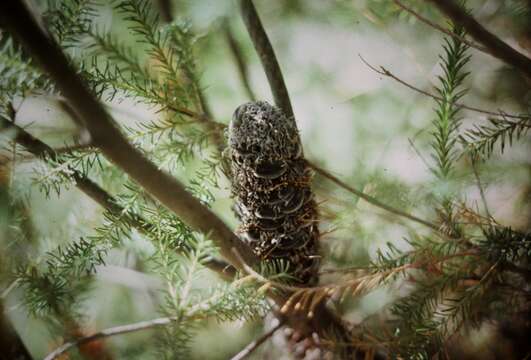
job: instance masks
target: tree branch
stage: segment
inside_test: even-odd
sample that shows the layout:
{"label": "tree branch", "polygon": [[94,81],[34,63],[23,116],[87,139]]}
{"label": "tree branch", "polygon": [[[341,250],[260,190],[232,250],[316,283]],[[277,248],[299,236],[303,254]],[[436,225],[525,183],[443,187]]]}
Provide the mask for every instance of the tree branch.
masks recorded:
{"label": "tree branch", "polygon": [[96,340],[113,336],[130,333],[153,328],[165,326],[178,319],[175,317],[163,317],[147,321],[143,321],[132,324],[117,326],[102,330],[91,335],[87,336],[71,341],[65,343],[52,352],[47,355],[43,360],[52,360],[56,359],[73,347],[78,347]]}
{"label": "tree branch", "polygon": [[321,168],[314,164],[307,162],[309,166],[322,176],[328,179],[346,190],[354,194],[369,203],[385,210],[396,215],[400,216],[421,224],[430,228],[438,232],[440,231],[439,227],[431,222],[427,221],[405,212],[394,208],[385,204],[378,200],[350,186],[339,179],[325,170]]}
{"label": "tree branch", "polygon": [[231,360],[241,360],[245,359],[249,356],[274,334],[278,330],[284,325],[284,321],[279,321],[279,323],[256,340],[255,340],[250,343],[243,349],[241,351],[231,358]]}
{"label": "tree branch", "polygon": [[[49,38],[37,24],[21,0],[0,3],[0,19],[21,42],[40,65],[55,81],[59,89],[79,117],[78,122],[87,129],[92,138],[91,142],[97,147],[112,161],[148,192],[176,214],[185,223],[193,229],[207,235],[220,249],[221,254],[237,268],[242,268],[243,264],[234,254],[233,249],[241,254],[245,262],[252,265],[259,260],[217,216],[185,190],[183,185],[166,173],[160,170],[136,149],[128,143],[105,110],[83,84],[57,44]],[[322,303],[316,307],[313,318],[309,318],[304,314],[291,314],[287,320],[291,326],[305,334],[316,332],[325,337],[329,334],[337,334],[343,341],[348,342],[350,338],[349,332],[341,320]],[[280,294],[272,296],[280,307],[289,298],[289,294]]]}
{"label": "tree branch", "polygon": [[55,41],[49,37],[39,26],[23,2],[19,1],[2,2],[0,6],[2,22],[19,40],[32,56],[57,84],[58,88],[78,115],[77,122],[88,130],[93,144],[102,150],[107,157],[193,229],[209,236],[219,248],[222,255],[235,266],[241,265],[231,251],[235,247],[248,263],[255,264],[258,260],[251,251],[231,230],[221,219],[188,192],[180,182],[159,169],[127,141],[104,108],[90,92],[77,76],[76,72]]}
{"label": "tree branch", "polygon": [[[117,216],[124,218],[127,223],[134,227],[146,236],[150,237],[152,225],[143,218],[129,214],[123,207],[118,204],[114,198],[97,184],[74,169],[70,169],[76,187],[108,211]],[[2,117],[0,117],[0,131],[7,130],[13,132],[13,140],[35,156],[41,158],[49,158],[54,161],[60,162],[57,152],[52,148],[40,140],[34,137],[23,129]],[[221,260],[215,259],[210,259],[205,262],[206,267],[216,272],[225,278],[233,278],[235,274],[235,269],[227,263]]]}
{"label": "tree branch", "polygon": [[452,37],[465,44],[480,51],[484,52],[491,55],[488,49],[473,42],[469,41],[465,38],[460,36],[449,30],[429,20],[405,5],[399,0],[393,0],[395,4],[405,11],[409,13],[420,21],[437,30],[447,35]]}
{"label": "tree branch", "polygon": [[527,78],[531,79],[531,59],[514,49],[486,29],[471,16],[460,6],[454,0],[427,0],[432,3],[455,23],[461,25],[471,37],[487,48],[491,55],[501,60],[511,66],[521,71]]}
{"label": "tree branch", "polygon": [[279,64],[271,44],[261,22],[261,21],[251,0],[241,0],[240,5],[242,17],[248,32],[265,71],[273,96],[275,104],[283,111],[286,116],[290,117],[294,117],[293,111],[289,96]]}
{"label": "tree branch", "polygon": [[[359,56],[360,58],[365,65],[375,72],[379,74],[390,78],[396,81],[402,85],[416,92],[439,101],[445,100],[439,96],[426,91],[412,85],[401,79],[395,75],[390,71],[382,66],[379,67],[379,69],[374,66],[370,64],[360,55]],[[518,115],[506,113],[503,111],[495,112],[469,106],[459,102],[455,102],[453,105],[460,108],[488,115],[503,117],[507,118],[524,119],[528,119],[531,117],[528,115]]]}
{"label": "tree branch", "polygon": [[226,40],[237,67],[240,80],[250,100],[255,101],[256,97],[250,85],[248,73],[248,67],[246,62],[242,51],[230,27],[230,23],[227,19],[222,26]]}
{"label": "tree branch", "polygon": [[[167,108],[191,117],[203,123],[211,131],[216,129],[219,124],[212,121],[213,115],[206,97],[203,91],[198,83],[192,81],[192,85],[197,96],[202,114],[199,114],[186,109],[176,109],[172,107]],[[160,14],[163,21],[168,24],[173,22],[172,5],[170,0],[155,0],[158,4]],[[216,132],[213,132],[213,141],[219,151],[224,150],[224,144],[223,137]],[[187,66],[185,68],[185,73],[189,80],[193,80],[194,76],[191,69]]]}

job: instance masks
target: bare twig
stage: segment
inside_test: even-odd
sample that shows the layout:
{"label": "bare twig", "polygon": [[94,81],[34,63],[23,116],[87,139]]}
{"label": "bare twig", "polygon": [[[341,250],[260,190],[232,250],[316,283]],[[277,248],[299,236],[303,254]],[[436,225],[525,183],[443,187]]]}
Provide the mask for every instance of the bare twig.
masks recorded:
{"label": "bare twig", "polygon": [[233,360],[241,360],[245,359],[249,356],[261,345],[266,341],[278,330],[284,325],[284,321],[279,321],[279,323],[260,337],[249,344],[237,354],[230,359]]}
{"label": "bare twig", "polygon": [[[385,67],[381,66],[378,68],[370,64],[360,55],[359,56],[360,58],[365,65],[375,72],[381,75],[391,78],[406,87],[416,92],[439,101],[444,100],[439,96],[431,93],[414,86],[406,82],[395,75],[387,69]],[[521,115],[509,114],[502,111],[496,112],[486,110],[474,107],[469,106],[458,102],[452,104],[460,108],[465,109],[476,112],[494,116],[510,118],[521,119],[528,119],[531,117],[528,115]]]}
{"label": "bare twig", "polygon": [[463,37],[458,35],[451,31],[429,20],[405,5],[399,0],[393,0],[395,4],[405,11],[412,15],[420,21],[437,30],[447,35],[452,37],[465,44],[480,51],[488,53],[490,56],[490,52],[486,48],[475,43],[470,41]]}
{"label": "bare twig", "polygon": [[65,343],[52,352],[47,355],[43,360],[52,360],[56,359],[73,347],[78,347],[96,340],[113,336],[130,333],[153,328],[165,326],[178,319],[175,317],[163,317],[152,320],[142,321],[137,323],[118,326],[102,330],[91,335],[87,336],[71,341]]}
{"label": "bare twig", "polygon": [[432,3],[455,23],[461,25],[471,37],[488,49],[491,55],[501,60],[511,66],[519,70],[531,80],[531,59],[511,47],[495,35],[486,29],[471,16],[460,6],[454,0],[427,0]]}
{"label": "bare twig", "polygon": [[382,202],[371,196],[366,194],[361,191],[356,189],[345,183],[338,178],[331,174],[325,170],[312,163],[308,162],[309,166],[322,176],[328,179],[346,190],[352,193],[361,198],[367,202],[373,205],[381,208],[396,215],[403,217],[421,224],[430,228],[438,232],[440,230],[438,226],[426,220],[424,220],[401,210],[396,209]]}
{"label": "bare twig", "polygon": [[275,103],[284,113],[287,117],[294,117],[293,111],[289,96],[279,64],[271,44],[261,22],[261,21],[253,4],[252,0],[240,0],[241,13],[248,32],[265,71],[273,96]]}
{"label": "bare twig", "polygon": [[258,260],[251,251],[231,230],[222,220],[185,189],[180,182],[161,170],[126,140],[102,105],[97,100],[78,77],[74,69],[54,40],[41,29],[25,5],[22,1],[1,2],[0,18],[9,31],[15,35],[37,62],[51,77],[56,83],[59,89],[79,116],[77,122],[88,130],[94,143],[107,157],[193,229],[209,236],[219,248],[222,255],[234,265],[239,265],[237,260],[229,249],[236,247],[248,263],[256,263]]}
{"label": "bare twig", "polygon": [[244,58],[244,55],[230,27],[230,23],[227,19],[222,25],[228,45],[237,67],[240,80],[250,100],[255,101],[256,97],[250,85],[248,73],[248,67],[246,62]]}

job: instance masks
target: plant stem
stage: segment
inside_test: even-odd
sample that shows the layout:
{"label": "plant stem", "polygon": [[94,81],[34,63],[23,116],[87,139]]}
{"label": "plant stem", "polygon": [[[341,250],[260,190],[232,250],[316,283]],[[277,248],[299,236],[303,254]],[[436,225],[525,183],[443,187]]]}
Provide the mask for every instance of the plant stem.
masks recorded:
{"label": "plant stem", "polygon": [[491,55],[519,70],[527,77],[531,80],[531,59],[514,49],[495,35],[486,29],[471,16],[460,6],[453,0],[427,0],[432,3],[455,23],[461,25],[471,37],[487,48]]}
{"label": "plant stem", "polygon": [[242,17],[253,44],[262,64],[272,91],[275,104],[283,111],[286,116],[290,117],[294,117],[293,111],[289,96],[284,80],[280,66],[268,37],[265,31],[261,21],[253,4],[252,0],[241,0],[240,5]]}

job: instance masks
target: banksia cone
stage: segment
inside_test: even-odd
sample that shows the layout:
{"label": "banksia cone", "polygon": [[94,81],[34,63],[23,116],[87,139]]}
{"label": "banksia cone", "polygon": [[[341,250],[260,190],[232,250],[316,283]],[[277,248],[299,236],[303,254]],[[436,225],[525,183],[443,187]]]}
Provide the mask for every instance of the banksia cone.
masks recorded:
{"label": "banksia cone", "polygon": [[317,272],[319,264],[318,245],[319,233],[317,221],[317,210],[311,186],[312,172],[304,160],[301,142],[294,118],[287,118],[279,109],[262,100],[241,105],[235,111],[229,129],[229,146],[233,179],[232,186],[233,195],[236,199],[235,211],[241,222],[239,232],[241,237],[262,260],[284,259],[289,265],[289,274],[296,278],[296,283],[309,285],[317,283]]}

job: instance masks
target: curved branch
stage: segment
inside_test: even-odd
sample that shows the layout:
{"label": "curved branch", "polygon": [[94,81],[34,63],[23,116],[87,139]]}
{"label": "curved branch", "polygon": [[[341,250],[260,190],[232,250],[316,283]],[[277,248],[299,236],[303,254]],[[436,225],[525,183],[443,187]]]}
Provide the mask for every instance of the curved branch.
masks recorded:
{"label": "curved branch", "polygon": [[471,37],[486,47],[491,55],[519,70],[529,78],[531,79],[531,59],[511,47],[495,35],[487,30],[453,0],[427,0],[432,3],[455,23],[461,25]]}
{"label": "curved branch", "polygon": [[405,5],[401,1],[397,0],[393,0],[395,4],[403,10],[409,13],[420,21],[433,28],[447,35],[452,37],[465,44],[480,51],[484,52],[490,55],[490,53],[487,48],[486,48],[468,40],[466,38],[462,37],[451,31],[429,20]]}
{"label": "curved branch", "polygon": [[[113,197],[96,183],[84,176],[79,172],[73,169],[69,169],[74,180],[76,187],[108,211],[115,215],[123,218],[129,224],[145,235],[149,237],[151,232],[152,225],[147,221],[139,216],[134,216],[130,214],[121,206],[116,201]],[[47,157],[54,161],[60,162],[58,152],[40,140],[36,138],[18,126],[0,117],[0,130],[7,130],[12,132],[13,138],[16,143],[21,145],[28,151],[37,157],[43,158]],[[213,258],[205,261],[204,266],[216,272],[223,277],[232,279],[235,275],[235,269],[227,263],[218,259]]]}
{"label": "curved branch", "polygon": [[118,326],[102,330],[91,335],[87,336],[71,341],[65,343],[52,352],[47,355],[43,360],[53,360],[57,358],[73,347],[78,347],[96,340],[113,336],[159,327],[165,326],[178,319],[175,317],[165,317],[147,321],[142,321],[137,323]]}
{"label": "curved branch", "polygon": [[127,141],[104,108],[78,77],[75,70],[55,41],[49,37],[39,26],[23,2],[19,0],[15,1],[1,2],[0,11],[2,22],[20,41],[41,67],[49,74],[78,116],[77,121],[82,127],[86,128],[92,139],[92,143],[99,148],[114,163],[193,229],[209,236],[219,248],[222,255],[235,266],[241,265],[231,252],[231,248],[237,248],[247,262],[252,264],[258,261],[252,252],[240,240],[223,221],[186,190],[180,182],[161,170]]}
{"label": "curved branch", "polygon": [[[379,69],[374,66],[370,64],[360,55],[358,55],[363,63],[375,72],[379,74],[390,78],[396,81],[402,85],[418,93],[434,99],[434,100],[443,101],[443,98],[439,96],[426,91],[412,85],[401,79],[395,75],[390,71],[382,66],[379,67]],[[459,102],[456,102],[452,104],[460,108],[488,115],[503,117],[507,118],[524,119],[528,119],[531,117],[528,115],[517,115],[506,113],[500,110],[499,112],[490,111],[470,106],[464,104]]]}
{"label": "curved branch", "polygon": [[396,215],[400,216],[421,224],[430,228],[438,232],[440,231],[439,227],[431,222],[427,221],[405,212],[401,210],[396,209],[354,188],[345,183],[338,178],[321,168],[314,164],[307,162],[309,166],[322,176],[328,179],[346,190],[354,194],[369,203],[385,210]]}
{"label": "curved branch", "polygon": [[243,349],[238,353],[229,360],[241,360],[245,359],[249,356],[265,342],[278,330],[284,325],[284,321],[280,321],[277,325],[265,333],[259,338],[255,340],[250,343]]}
{"label": "curved branch", "polygon": [[255,8],[251,0],[241,0],[240,5],[242,17],[253,44],[264,68],[273,96],[275,104],[283,111],[286,116],[290,117],[294,117],[293,111],[289,96],[279,64],[271,44]]}
{"label": "curved branch", "polygon": [[[230,229],[225,223],[187,191],[181,183],[166,173],[160,170],[127,141],[104,108],[89,91],[78,77],[75,70],[56,43],[40,28],[22,0],[0,1],[0,20],[21,42],[36,61],[50,76],[78,116],[75,120],[88,131],[91,137],[91,142],[97,147],[114,163],[161,203],[176,214],[181,220],[193,229],[207,235],[218,247],[222,255],[237,268],[243,268],[243,262],[253,265],[259,260],[251,251]],[[344,342],[349,342],[350,334],[342,320],[324,304],[318,304],[313,317],[309,318],[304,314],[291,314],[287,320],[291,326],[306,334],[317,332],[324,336],[334,334]],[[280,294],[272,296],[280,307],[289,298],[289,294]],[[286,93],[284,105],[289,105],[288,115],[293,113]],[[251,3],[243,1],[241,6],[249,11],[249,4],[254,11]],[[236,256],[234,250],[242,256],[243,261]]]}

